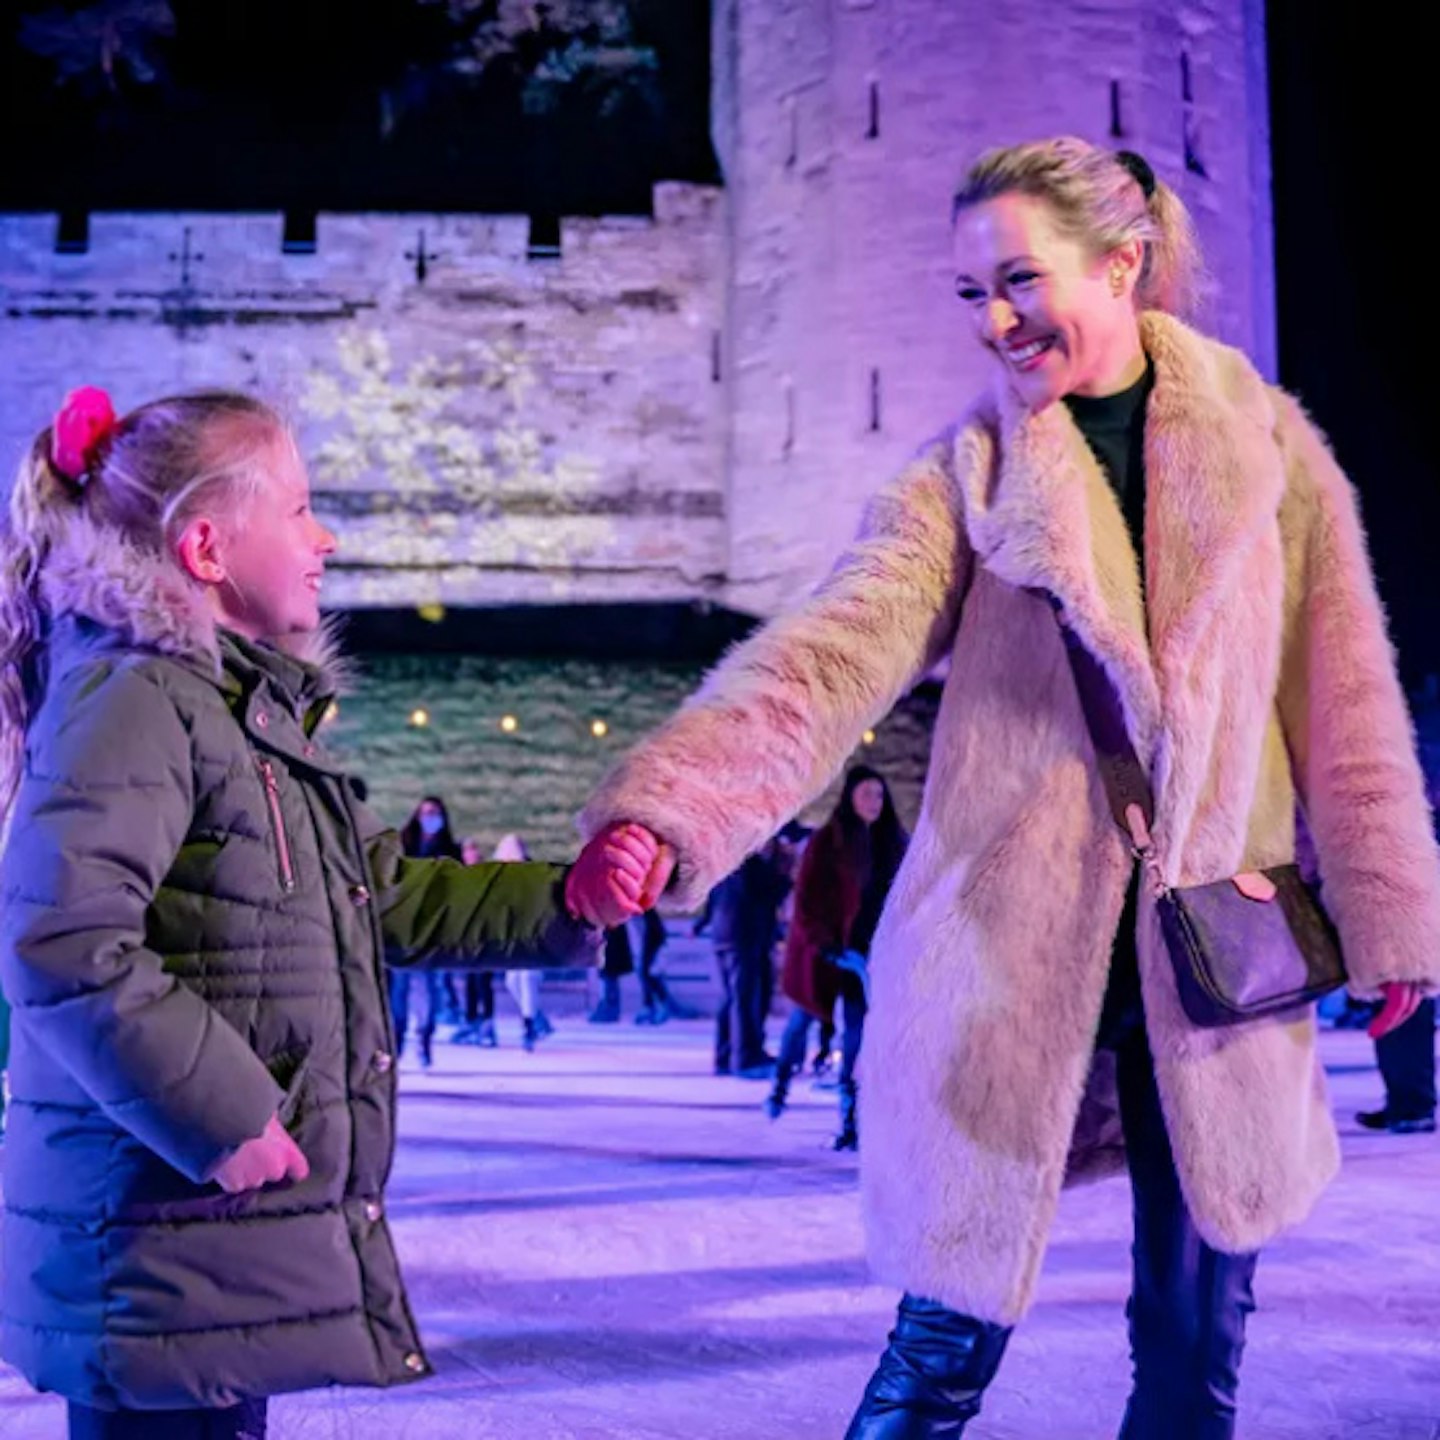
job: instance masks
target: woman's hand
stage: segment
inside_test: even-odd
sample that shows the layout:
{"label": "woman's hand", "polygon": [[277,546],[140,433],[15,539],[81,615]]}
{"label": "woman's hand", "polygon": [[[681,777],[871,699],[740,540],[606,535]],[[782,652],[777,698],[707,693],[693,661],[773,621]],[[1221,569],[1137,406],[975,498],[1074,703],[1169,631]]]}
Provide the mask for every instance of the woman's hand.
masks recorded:
{"label": "woman's hand", "polygon": [[257,1189],[268,1183],[287,1180],[304,1181],[310,1173],[306,1156],[280,1123],[278,1117],[272,1115],[261,1135],[245,1142],[211,1173],[209,1179],[231,1194]]}
{"label": "woman's hand", "polygon": [[1381,1010],[1369,1026],[1367,1033],[1373,1039],[1378,1039],[1396,1029],[1412,1017],[1423,999],[1422,987],[1416,982],[1386,982],[1381,987],[1384,998]]}
{"label": "woman's hand", "polygon": [[646,827],[631,823],[617,823],[596,834],[588,843],[565,879],[565,903],[573,916],[599,928],[612,928],[643,912],[654,900],[644,901],[663,852],[667,850]]}

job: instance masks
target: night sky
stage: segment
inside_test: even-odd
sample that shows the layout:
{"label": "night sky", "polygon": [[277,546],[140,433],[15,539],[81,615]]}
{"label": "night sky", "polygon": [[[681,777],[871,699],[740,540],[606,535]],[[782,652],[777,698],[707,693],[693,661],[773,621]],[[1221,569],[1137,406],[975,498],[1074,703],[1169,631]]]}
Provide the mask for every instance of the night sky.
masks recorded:
{"label": "night sky", "polygon": [[[109,71],[79,75],[55,103],[53,63],[14,43],[23,17],[64,8],[37,2],[6,5],[0,27],[0,122],[6,133],[0,209],[80,207],[500,210],[563,213],[644,211],[655,178],[714,180],[718,174],[708,138],[708,7],[704,0],[630,0],[627,43],[654,59],[625,82],[573,87],[559,106],[537,114],[526,98],[525,73],[541,57],[529,52],[494,65],[478,78],[459,64],[443,7],[406,0],[244,0],[172,0],[173,34],[146,0],[109,0],[125,43]],[[1423,151],[1429,120],[1420,113],[1435,85],[1427,46],[1408,42],[1370,8],[1271,0],[1269,14],[1281,375],[1325,429],[1362,495],[1380,580],[1409,682],[1440,669],[1440,480],[1426,427],[1437,366],[1428,351],[1438,326],[1432,240],[1416,219],[1433,179]]]}
{"label": "night sky", "polygon": [[1433,277],[1435,238],[1418,220],[1436,179],[1428,148],[1434,121],[1428,110],[1437,81],[1428,45],[1406,42],[1391,13],[1364,6],[1317,5],[1311,0],[1271,0],[1269,12],[1281,376],[1326,431],[1343,465],[1359,487],[1376,567],[1407,681],[1440,671],[1440,472],[1434,436],[1438,366],[1433,351],[1440,309]]}

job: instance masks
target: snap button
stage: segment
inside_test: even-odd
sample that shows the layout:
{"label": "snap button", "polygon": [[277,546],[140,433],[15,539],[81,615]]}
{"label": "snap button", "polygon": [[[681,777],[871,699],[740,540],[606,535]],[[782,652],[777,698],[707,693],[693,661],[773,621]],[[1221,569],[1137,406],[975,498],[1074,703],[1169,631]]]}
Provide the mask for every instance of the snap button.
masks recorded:
{"label": "snap button", "polygon": [[392,1054],[383,1050],[377,1050],[372,1058],[372,1068],[379,1074],[383,1075],[389,1073],[393,1067],[394,1059]]}
{"label": "snap button", "polygon": [[254,723],[258,729],[264,729],[268,727],[269,720],[268,713],[262,710],[256,710],[254,718]]}
{"label": "snap button", "polygon": [[364,906],[370,900],[370,890],[363,884],[358,884],[350,887],[348,894],[353,904],[358,907]]}
{"label": "snap button", "polygon": [[411,1352],[405,1355],[403,1362],[406,1369],[412,1373],[417,1374],[422,1373],[427,1367],[423,1356],[416,1352]]}
{"label": "snap button", "polygon": [[383,1207],[379,1201],[372,1199],[365,1203],[363,1211],[365,1218],[372,1223],[377,1223],[383,1216]]}

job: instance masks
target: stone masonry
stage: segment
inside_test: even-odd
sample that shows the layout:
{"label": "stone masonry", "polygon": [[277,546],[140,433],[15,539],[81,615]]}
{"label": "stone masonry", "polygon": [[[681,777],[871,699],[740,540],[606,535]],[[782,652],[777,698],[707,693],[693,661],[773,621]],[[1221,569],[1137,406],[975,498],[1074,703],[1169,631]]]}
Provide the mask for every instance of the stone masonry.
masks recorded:
{"label": "stone masonry", "polygon": [[693,600],[771,615],[816,580],[852,531],[865,497],[964,405],[985,376],[954,297],[948,250],[948,195],[967,161],[986,146],[1063,132],[1144,152],[1196,214],[1216,284],[1205,324],[1273,374],[1275,345],[1263,0],[1098,0],[1036,7],[1027,0],[713,0],[712,113],[725,188],[659,185],[652,218],[564,219],[556,256],[523,216],[319,215],[314,254],[283,254],[279,215],[94,215],[86,254],[56,254],[54,216],[0,215],[0,462],[8,468],[69,386],[105,383],[125,406],[178,387],[218,383],[256,388],[296,418],[324,507],[346,542],[328,597],[340,606]]}

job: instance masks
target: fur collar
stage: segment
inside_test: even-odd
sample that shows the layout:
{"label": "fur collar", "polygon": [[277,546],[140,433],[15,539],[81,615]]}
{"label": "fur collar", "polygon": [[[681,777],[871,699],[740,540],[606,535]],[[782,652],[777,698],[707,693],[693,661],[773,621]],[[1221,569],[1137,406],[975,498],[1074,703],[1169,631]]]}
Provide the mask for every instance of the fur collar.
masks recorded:
{"label": "fur collar", "polygon": [[1161,313],[1146,313],[1141,320],[1142,341],[1156,373],[1146,421],[1146,595],[1118,501],[1065,405],[1029,413],[1003,380],[958,432],[956,462],[968,532],[979,562],[1010,583],[1057,596],[1071,625],[1105,666],[1124,702],[1130,735],[1143,761],[1152,760],[1165,722],[1167,694],[1184,687],[1188,660],[1218,610],[1233,598],[1237,572],[1266,526],[1273,526],[1284,488],[1284,468],[1273,435],[1277,418],[1268,388],[1246,357]]}
{"label": "fur collar", "polygon": [[[187,662],[219,682],[222,670],[221,644],[216,622],[202,589],[165,557],[141,548],[111,528],[97,525],[87,516],[78,513],[69,520],[62,539],[52,545],[40,569],[39,584],[41,604],[52,622],[68,617],[88,621],[111,633],[125,646],[157,652]],[[338,640],[339,622],[332,617],[310,634],[286,638],[272,647],[314,671],[315,694],[334,694],[344,688],[350,677]]]}

